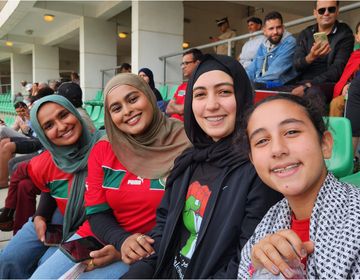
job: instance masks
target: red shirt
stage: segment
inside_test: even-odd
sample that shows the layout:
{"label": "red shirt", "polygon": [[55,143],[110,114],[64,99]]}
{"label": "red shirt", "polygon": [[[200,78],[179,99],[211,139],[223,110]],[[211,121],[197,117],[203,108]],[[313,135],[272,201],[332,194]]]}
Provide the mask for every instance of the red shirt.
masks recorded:
{"label": "red shirt", "polygon": [[[310,218],[301,220],[296,220],[295,216],[293,215],[292,214],[291,223],[291,230],[292,230],[298,235],[302,242],[306,242],[310,240],[309,232],[310,230]],[[307,258],[305,258],[300,261],[304,264],[304,265],[306,269],[306,264]]]}
{"label": "red shirt", "polygon": [[[97,143],[93,148],[89,156],[88,165],[88,177],[86,181],[85,204],[87,214],[91,214],[106,211],[104,210],[112,209],[114,217],[122,228],[129,232],[134,233],[138,232],[143,233],[150,231],[155,225],[156,210],[159,205],[165,190],[164,182],[158,179],[151,180],[139,177],[131,173],[119,162],[114,153],[109,142],[104,140]],[[91,235],[90,225],[87,220],[77,233],[83,236]]]}
{"label": "red shirt", "polygon": [[[187,84],[187,82],[184,82],[178,87],[174,95],[173,100],[175,100],[175,103],[178,104],[183,104],[185,103],[185,99]],[[184,119],[183,115],[176,114],[172,114],[170,117],[178,119],[182,121],[184,121]]]}
{"label": "red shirt", "polygon": [[50,195],[56,200],[57,206],[62,214],[64,215],[73,178],[73,174],[66,173],[58,168],[54,163],[50,152],[46,151],[31,159],[28,165],[28,174],[33,182],[41,191],[46,192],[50,192]]}

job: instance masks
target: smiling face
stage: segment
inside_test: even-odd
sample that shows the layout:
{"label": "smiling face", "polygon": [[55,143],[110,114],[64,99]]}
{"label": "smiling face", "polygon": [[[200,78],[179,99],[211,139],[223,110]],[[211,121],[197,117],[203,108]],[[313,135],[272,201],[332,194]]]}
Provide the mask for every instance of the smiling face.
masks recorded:
{"label": "smiling face", "polygon": [[[317,1],[316,7],[314,10],[314,15],[319,26],[319,31],[321,31],[324,29],[331,28],[334,24],[338,16],[339,10],[336,4],[337,4],[336,1],[328,1],[322,0],[324,1]],[[330,8],[331,7],[336,7],[336,11],[334,13],[330,13],[328,8]],[[322,8],[326,8],[325,13],[321,15],[318,11]]]}
{"label": "smiling face", "polygon": [[263,32],[264,30],[264,36],[273,44],[277,44],[281,41],[284,31],[284,27],[280,19],[271,19],[266,21],[264,27]]}
{"label": "smiling face", "polygon": [[37,115],[38,121],[45,134],[49,141],[58,146],[65,146],[75,144],[79,139],[82,133],[82,126],[80,121],[75,116],[62,106],[56,103],[48,102],[41,106],[39,110]]}
{"label": "smiling face", "polygon": [[193,88],[193,95],[192,108],[195,119],[203,131],[215,141],[217,141],[229,135],[234,131],[236,118],[236,103],[233,80],[227,73],[218,70],[214,70],[202,74],[196,81]]}
{"label": "smiling face", "polygon": [[106,101],[107,107],[110,113],[111,119],[118,129],[127,134],[135,136],[144,133],[151,123],[153,118],[154,111],[151,103],[144,93],[134,87],[127,85],[121,85],[111,90],[107,96]]}
{"label": "smiling face", "polygon": [[254,110],[248,122],[247,131],[250,143],[250,157],[260,178],[270,187],[280,192],[287,198],[297,198],[310,195],[309,193],[317,194],[327,174],[324,158],[330,158],[332,146],[332,138],[330,132],[325,132],[320,143],[319,135],[304,108],[293,102],[286,100],[273,100],[263,104]]}

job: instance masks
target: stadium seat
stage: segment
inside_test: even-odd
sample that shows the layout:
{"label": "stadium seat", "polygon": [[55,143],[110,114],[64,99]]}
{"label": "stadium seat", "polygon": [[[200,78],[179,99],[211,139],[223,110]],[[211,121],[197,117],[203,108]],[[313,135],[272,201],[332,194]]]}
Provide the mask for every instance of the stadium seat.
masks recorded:
{"label": "stadium seat", "polygon": [[328,121],[328,127],[332,134],[334,141],[331,158],[326,161],[327,169],[332,172],[337,178],[341,178],[352,174],[353,170],[353,156],[352,135],[352,131],[350,122],[348,119],[340,117],[326,117],[324,121]]}
{"label": "stadium seat", "polygon": [[169,85],[164,84],[166,85],[161,85],[158,90],[159,90],[160,93],[163,99],[163,100],[167,100],[168,86]]}
{"label": "stadium seat", "polygon": [[360,188],[360,172],[358,172],[353,174],[352,174],[345,177],[340,178],[340,181],[347,183],[352,184]]}

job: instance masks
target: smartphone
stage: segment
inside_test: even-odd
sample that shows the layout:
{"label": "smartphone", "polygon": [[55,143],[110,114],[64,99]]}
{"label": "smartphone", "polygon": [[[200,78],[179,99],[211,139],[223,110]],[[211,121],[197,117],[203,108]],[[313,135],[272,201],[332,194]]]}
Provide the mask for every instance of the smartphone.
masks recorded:
{"label": "smartphone", "polygon": [[80,262],[89,259],[91,259],[90,254],[91,250],[92,251],[98,250],[104,247],[104,245],[94,237],[90,236],[87,237],[78,239],[66,242],[60,244],[60,250],[66,255],[74,262]]}
{"label": "smartphone", "polygon": [[328,38],[326,33],[324,32],[318,32],[313,34],[314,40],[317,44],[317,42],[321,42],[322,45],[326,43],[328,43]]}
{"label": "smartphone", "polygon": [[63,226],[62,225],[54,224],[47,224],[47,226],[45,234],[45,239],[44,244],[48,246],[57,246],[61,243],[63,235],[62,234],[63,230]]}

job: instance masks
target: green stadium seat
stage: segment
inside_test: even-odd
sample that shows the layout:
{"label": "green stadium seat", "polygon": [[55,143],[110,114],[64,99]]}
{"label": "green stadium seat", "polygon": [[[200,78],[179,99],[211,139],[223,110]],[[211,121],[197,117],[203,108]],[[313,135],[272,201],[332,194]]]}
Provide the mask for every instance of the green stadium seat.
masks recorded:
{"label": "green stadium seat", "polygon": [[101,112],[101,108],[104,106],[99,106],[97,105],[93,107],[92,114],[90,116],[91,119],[94,123],[99,117]]}
{"label": "green stadium seat", "polygon": [[345,177],[340,178],[340,181],[347,183],[352,184],[360,188],[360,172],[358,172],[353,174],[352,174]]}
{"label": "green stadium seat", "polygon": [[329,130],[331,131],[334,141],[334,143],[332,151],[332,155],[330,159],[326,160],[327,169],[332,172],[337,178],[341,178],[352,174],[353,170],[353,156],[352,135],[352,131],[350,122],[348,119],[340,117],[328,117],[324,119],[328,121]]}
{"label": "green stadium seat", "polygon": [[158,90],[159,90],[160,93],[163,99],[163,100],[167,100],[168,89],[168,85],[164,84],[166,85],[161,85]]}

